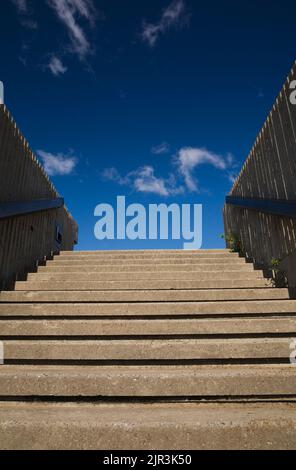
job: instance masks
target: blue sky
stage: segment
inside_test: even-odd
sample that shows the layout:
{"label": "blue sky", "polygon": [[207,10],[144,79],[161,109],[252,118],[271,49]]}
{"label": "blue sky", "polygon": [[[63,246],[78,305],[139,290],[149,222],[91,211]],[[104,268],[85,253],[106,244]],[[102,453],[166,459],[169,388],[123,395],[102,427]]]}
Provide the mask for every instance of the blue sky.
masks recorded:
{"label": "blue sky", "polygon": [[222,210],[224,200],[264,121],[295,59],[295,29],[296,1],[250,1],[246,2],[228,1],[200,2],[196,0],[1,0],[0,19],[0,79],[5,83],[5,102],[53,180],[79,225],[79,249],[152,248],[181,248],[181,242],[147,241],[97,241],[93,234],[95,219],[93,214],[95,206],[103,201],[115,205],[117,195],[125,195],[128,203],[203,203],[203,248],[223,247],[220,235],[223,231]]}

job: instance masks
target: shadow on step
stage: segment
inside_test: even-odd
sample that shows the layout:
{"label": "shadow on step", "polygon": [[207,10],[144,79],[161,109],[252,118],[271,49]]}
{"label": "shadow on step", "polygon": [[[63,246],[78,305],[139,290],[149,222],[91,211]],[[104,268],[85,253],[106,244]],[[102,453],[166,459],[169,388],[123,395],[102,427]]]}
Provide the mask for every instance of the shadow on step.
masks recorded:
{"label": "shadow on step", "polygon": [[0,402],[11,402],[59,403],[164,403],[193,402],[200,403],[204,402],[211,403],[243,403],[248,402],[252,403],[269,402],[277,403],[282,402],[296,402],[296,394],[294,395],[234,395],[228,396],[219,395],[183,396],[102,396],[30,396],[0,396]]}

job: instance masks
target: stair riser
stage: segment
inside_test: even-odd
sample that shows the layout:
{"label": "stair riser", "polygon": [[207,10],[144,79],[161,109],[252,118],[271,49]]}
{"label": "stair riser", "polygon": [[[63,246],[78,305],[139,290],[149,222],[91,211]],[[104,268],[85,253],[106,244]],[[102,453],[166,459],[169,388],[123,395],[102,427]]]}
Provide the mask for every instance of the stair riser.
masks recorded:
{"label": "stair riser", "polygon": [[199,253],[189,254],[185,251],[178,254],[118,254],[106,255],[102,253],[97,255],[74,254],[65,256],[61,255],[55,256],[53,260],[85,261],[83,262],[94,261],[99,262],[104,261],[104,262],[108,261],[113,262],[114,260],[124,262],[131,260],[139,260],[144,262],[149,261],[153,262],[157,262],[165,260],[169,261],[174,260],[178,261],[183,259],[188,260],[203,260],[207,261],[209,259],[225,260],[226,261],[234,259],[239,259],[244,261],[244,258],[240,258],[237,253],[214,253],[216,254],[208,253]]}
{"label": "stair riser", "polygon": [[182,272],[186,271],[195,272],[211,272],[222,273],[226,271],[238,271],[246,273],[254,272],[253,265],[249,264],[234,263],[208,264],[203,263],[197,264],[180,264],[170,265],[166,264],[152,265],[143,264],[131,265],[121,264],[123,265],[98,265],[94,264],[88,265],[83,264],[79,265],[63,265],[49,264],[49,261],[46,266],[38,266],[38,272],[48,273],[52,272],[72,274],[73,273],[96,273],[94,272],[103,273],[121,273],[150,272],[154,273],[161,272]]}
{"label": "stair riser", "polygon": [[173,265],[177,266],[187,264],[192,265],[223,264],[227,266],[232,264],[243,265],[251,263],[246,263],[244,259],[232,257],[230,258],[194,258],[190,257],[186,258],[181,258],[155,259],[157,260],[149,259],[130,259],[130,258],[122,260],[118,259],[93,259],[93,258],[86,260],[75,259],[71,260],[57,257],[53,260],[46,261],[48,265],[63,266],[91,266],[96,265],[107,266],[111,265],[114,266],[118,266],[125,264],[129,266],[136,265],[153,266],[164,265],[168,266]]}
{"label": "stair riser", "polygon": [[178,320],[168,319],[160,320],[156,319],[142,320],[114,320],[25,320],[0,320],[0,337],[11,336],[91,336],[142,335],[212,335],[217,334],[221,335],[234,334],[266,334],[271,333],[286,334],[290,333],[296,336],[296,317],[292,318],[285,317],[273,319],[257,317],[253,319],[236,318],[215,320],[214,318],[206,319],[188,319]]}
{"label": "stair riser", "polygon": [[271,287],[271,283],[264,279],[254,279],[250,280],[246,279],[233,279],[223,280],[219,280],[199,280],[191,281],[171,280],[165,281],[161,280],[153,281],[100,281],[65,281],[61,282],[47,281],[42,282],[34,281],[17,282],[15,286],[15,290],[20,291],[26,291],[30,290],[41,291],[57,291],[106,290],[133,290],[137,289],[141,290],[154,289],[190,289],[241,288],[258,288]]}
{"label": "stair riser", "polygon": [[102,368],[98,367],[94,372],[92,367],[79,367],[73,368],[68,366],[63,370],[57,366],[53,369],[36,367],[37,371],[30,370],[25,366],[20,369],[15,369],[15,366],[4,366],[0,376],[0,396],[19,397],[33,396],[40,397],[44,396],[99,397],[221,397],[225,396],[232,397],[275,395],[295,395],[295,375],[291,373],[291,368],[278,368],[256,369],[246,372],[243,366],[232,370],[226,369],[224,373],[213,366],[206,368],[206,366],[177,368],[164,366],[156,368],[146,367],[129,368],[123,367],[118,369],[106,367]]}
{"label": "stair riser", "polygon": [[182,281],[186,280],[190,281],[197,280],[222,280],[231,280],[235,279],[246,280],[262,279],[263,277],[262,272],[258,271],[243,272],[237,271],[213,272],[188,272],[184,271],[174,272],[127,272],[123,273],[107,272],[102,273],[98,272],[88,273],[84,272],[80,273],[61,273],[57,271],[56,273],[47,273],[42,271],[35,274],[28,274],[28,281],[44,281],[48,282],[52,281],[56,282],[83,281],[81,282],[92,281],[138,281],[142,280],[149,281],[161,280],[162,281],[167,280]]}
{"label": "stair riser", "polygon": [[67,316],[71,317],[80,316],[139,316],[147,315],[152,317],[162,315],[211,315],[209,316],[222,315],[269,314],[296,314],[296,300],[262,301],[246,301],[241,302],[239,301],[234,302],[230,301],[200,302],[181,302],[121,303],[54,303],[50,304],[34,303],[14,303],[0,304],[0,316]]}
{"label": "stair riser", "polygon": [[104,405],[32,404],[12,403],[0,403],[0,448],[13,450],[40,449],[97,450],[101,449],[158,450],[173,450],[188,449],[190,454],[190,449],[238,449],[259,449],[296,449],[296,409],[288,404],[169,404],[162,405],[154,404],[141,405],[133,404]]}
{"label": "stair riser", "polygon": [[201,249],[197,250],[173,249],[165,249],[161,250],[157,249],[155,250],[151,249],[133,250],[87,250],[61,251],[58,256],[81,256],[79,255],[86,256],[90,255],[93,256],[101,256],[126,255],[145,255],[149,256],[158,255],[177,255],[184,254],[188,255],[203,254],[236,254],[238,257],[238,253],[232,253],[229,249]]}
{"label": "stair riser", "polygon": [[278,358],[288,361],[290,353],[290,345],[292,338],[268,339],[257,339],[198,340],[118,340],[54,341],[34,341],[30,340],[22,341],[13,340],[4,342],[4,361],[13,360],[91,360],[194,360],[201,359],[205,360],[226,359],[255,359]]}
{"label": "stair riser", "polygon": [[62,292],[56,291],[26,291],[4,292],[0,293],[0,301],[7,302],[90,302],[153,302],[157,301],[161,302],[198,301],[246,300],[281,299],[289,299],[289,294],[287,289],[266,288],[258,288],[254,289],[221,289],[216,290],[212,289],[204,290],[199,289],[195,290],[158,290],[118,291],[66,291]]}

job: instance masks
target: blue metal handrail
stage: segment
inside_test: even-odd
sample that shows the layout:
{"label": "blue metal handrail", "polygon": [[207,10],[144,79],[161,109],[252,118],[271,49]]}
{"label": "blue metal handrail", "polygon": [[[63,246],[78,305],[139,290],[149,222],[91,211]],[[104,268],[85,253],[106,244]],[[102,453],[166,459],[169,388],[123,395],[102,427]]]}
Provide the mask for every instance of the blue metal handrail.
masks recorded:
{"label": "blue metal handrail", "polygon": [[64,198],[57,198],[55,199],[41,199],[29,201],[15,202],[0,202],[0,219],[3,219],[23,215],[59,208],[64,206]]}
{"label": "blue metal handrail", "polygon": [[296,200],[269,199],[259,198],[243,198],[232,196],[226,196],[226,204],[234,205],[239,207],[257,211],[271,214],[281,216],[296,217]]}

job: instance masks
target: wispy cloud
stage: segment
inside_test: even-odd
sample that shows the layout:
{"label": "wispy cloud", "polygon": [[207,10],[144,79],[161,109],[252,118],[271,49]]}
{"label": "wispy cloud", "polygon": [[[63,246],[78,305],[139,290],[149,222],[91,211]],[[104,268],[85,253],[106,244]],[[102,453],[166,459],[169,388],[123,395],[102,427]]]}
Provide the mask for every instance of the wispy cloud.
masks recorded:
{"label": "wispy cloud", "polygon": [[[60,51],[62,49],[64,56],[66,52],[76,54],[80,60],[86,61],[87,57],[95,50],[94,46],[88,38],[88,34],[95,25],[96,20],[98,16],[103,17],[103,15],[98,13],[93,0],[43,0],[50,8],[65,27],[69,38],[68,44],[60,44]],[[39,27],[33,16],[33,11],[29,0],[10,0],[16,7],[20,23],[25,27],[31,29],[35,29]],[[43,64],[43,70],[48,69],[55,75],[59,75],[66,72],[67,68],[54,54],[51,60],[45,67]],[[22,55],[21,60],[24,65],[28,62]]]}
{"label": "wispy cloud", "polygon": [[[196,174],[197,168],[203,165],[210,165],[216,169],[233,184],[237,176],[236,171],[238,165],[233,155],[230,153],[223,155],[210,151],[206,148],[192,147],[182,147],[175,155],[171,157],[169,170],[166,177],[156,175],[155,168],[151,165],[144,165],[122,176],[118,170],[114,167],[106,168],[101,174],[102,179],[106,181],[112,181],[120,185],[126,185],[138,192],[153,193],[162,196],[174,196],[179,194],[183,194],[187,191],[192,192],[200,192],[199,182]],[[169,144],[166,143],[165,149],[169,148]]]}
{"label": "wispy cloud", "polygon": [[78,161],[76,157],[72,155],[66,155],[62,153],[59,153],[55,155],[51,153],[41,150],[37,150],[37,154],[41,159],[44,165],[44,168],[47,174],[51,176],[60,175],[68,175],[72,173]]}
{"label": "wispy cloud", "polygon": [[30,9],[29,10],[29,5],[27,0],[11,0],[14,5],[16,6],[18,14],[19,14],[19,19],[22,26],[29,29],[36,29],[38,28],[38,24],[32,17],[32,13]]}
{"label": "wispy cloud", "polygon": [[49,68],[53,75],[58,76],[63,74],[67,71],[67,67],[63,65],[62,61],[56,56],[52,56],[47,66]]}
{"label": "wispy cloud", "polygon": [[162,143],[153,147],[152,146],[151,153],[155,155],[165,154],[169,153],[170,149],[170,145],[166,142],[162,142]]}
{"label": "wispy cloud", "polygon": [[174,160],[179,172],[182,176],[189,191],[195,192],[199,190],[198,182],[195,176],[195,170],[201,165],[210,165],[222,171],[226,172],[227,176],[229,177],[231,170],[235,164],[233,154],[228,154],[224,156],[210,151],[205,148],[191,147],[182,147],[179,151]]}
{"label": "wispy cloud", "polygon": [[29,17],[24,17],[21,19],[21,23],[25,28],[32,29],[34,29],[33,30],[38,28],[38,22],[33,19]]}
{"label": "wispy cloud", "polygon": [[169,190],[164,179],[155,176],[154,169],[152,166],[145,166],[139,169],[133,174],[134,178],[133,183],[136,190],[140,192],[144,192],[157,194],[165,196],[169,196]]}
{"label": "wispy cloud", "polygon": [[122,182],[122,178],[120,174],[116,168],[114,167],[109,167],[111,168],[106,168],[102,171],[101,176],[103,180],[108,181],[112,181],[120,183],[118,184],[123,184]]}
{"label": "wispy cloud", "polygon": [[53,9],[59,19],[65,25],[70,41],[70,48],[72,52],[78,55],[79,59],[85,59],[87,55],[91,53],[92,47],[87,37],[86,33],[81,24],[79,24],[79,19],[82,18],[91,26],[93,26],[96,18],[96,10],[92,0],[47,0],[48,5]]}
{"label": "wispy cloud", "polygon": [[148,44],[151,47],[155,46],[156,43],[161,35],[162,35],[172,28],[180,26],[184,24],[187,16],[186,13],[186,6],[184,0],[173,0],[168,7],[164,9],[160,19],[157,23],[148,23],[144,21],[141,34],[142,40]]}
{"label": "wispy cloud", "polygon": [[[151,165],[144,165],[122,176],[116,167],[105,168],[101,174],[102,179],[106,181],[112,181],[122,186],[128,186],[137,192],[157,194],[161,196],[175,196],[179,194],[183,194],[187,191],[192,192],[199,192],[200,188],[196,173],[198,168],[203,165],[209,165],[219,170],[232,184],[237,177],[236,170],[238,166],[234,156],[230,153],[223,155],[214,152],[202,147],[183,147],[170,159],[170,168],[166,177],[160,176],[156,176],[154,167]],[[156,149],[152,153],[159,154],[170,150],[167,143],[163,143],[158,146],[152,148]]]}
{"label": "wispy cloud", "polygon": [[27,0],[11,0],[12,2],[16,7],[19,13],[27,13],[28,11],[28,5]]}
{"label": "wispy cloud", "polygon": [[264,98],[264,94],[261,88],[258,92],[257,97],[260,98]]}
{"label": "wispy cloud", "polygon": [[121,185],[125,185],[129,186],[137,192],[159,194],[157,195],[166,196],[175,195],[184,192],[184,188],[177,185],[177,182],[173,174],[170,174],[168,178],[157,177],[155,174],[155,169],[150,165],[145,165],[123,176],[121,176],[117,169],[113,167],[111,168],[106,168],[102,173],[102,178],[105,180],[113,181]]}

